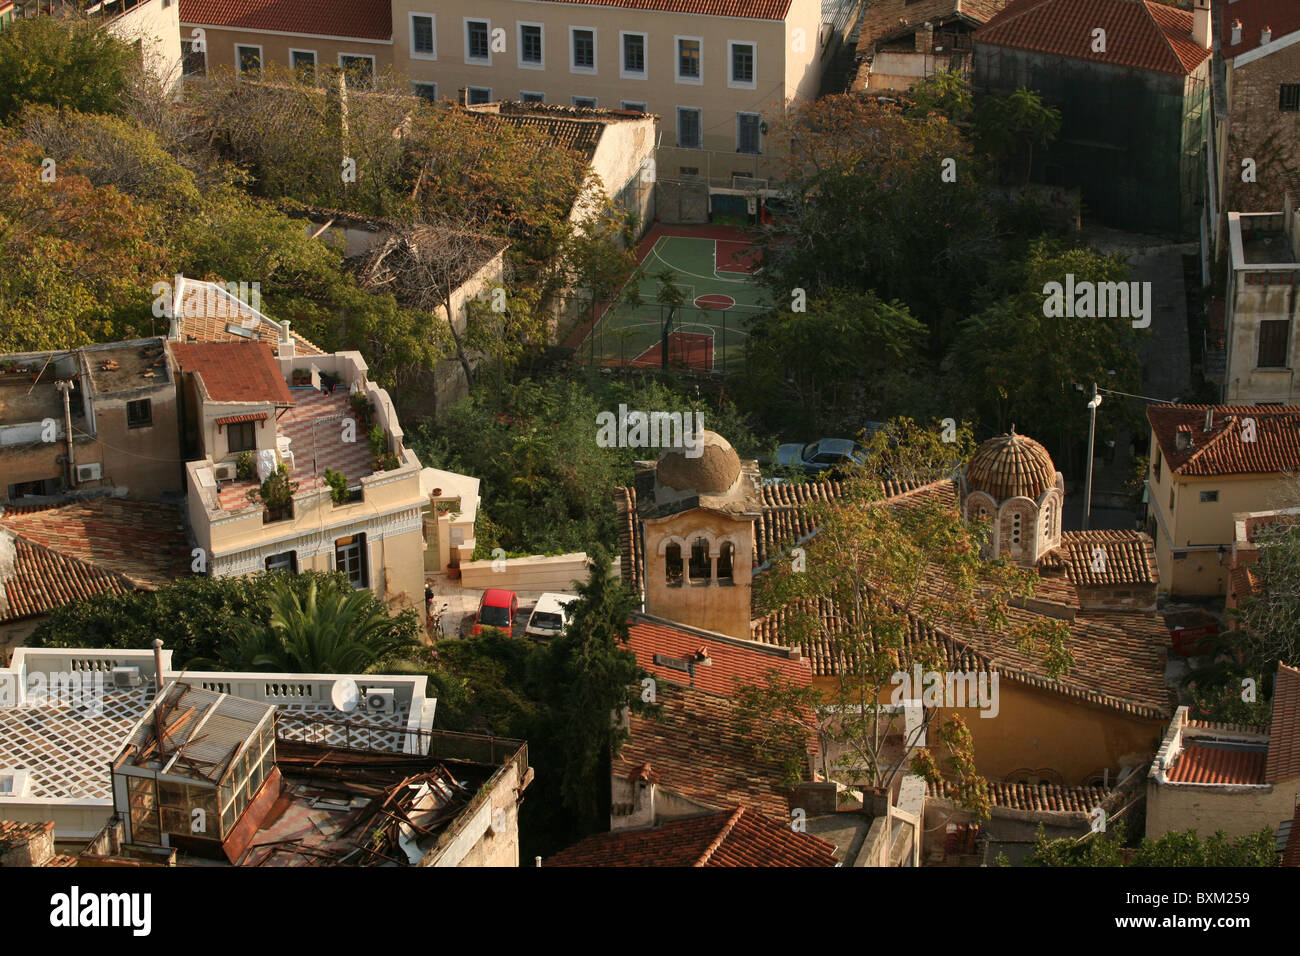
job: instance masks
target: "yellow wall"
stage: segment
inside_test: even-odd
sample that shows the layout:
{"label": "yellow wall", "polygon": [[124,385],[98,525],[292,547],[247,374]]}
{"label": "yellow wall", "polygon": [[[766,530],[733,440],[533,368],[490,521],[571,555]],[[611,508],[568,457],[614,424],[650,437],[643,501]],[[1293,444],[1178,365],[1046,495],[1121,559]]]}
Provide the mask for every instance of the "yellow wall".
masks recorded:
{"label": "yellow wall", "polygon": [[[750,616],[751,611],[750,592],[753,565],[752,518],[733,519],[705,509],[694,509],[667,519],[644,522],[647,612],[683,624],[714,631],[745,640],[751,639]],[[660,544],[671,539],[681,543],[684,573],[689,570],[691,542],[702,536],[713,539],[711,576],[708,584],[692,584],[688,579],[678,586],[669,586],[666,581],[665,556],[660,549]],[[719,584],[716,577],[717,557],[724,538],[734,544],[732,584]]]}
{"label": "yellow wall", "polygon": [[1282,784],[1252,787],[1219,785],[1151,784],[1147,788],[1146,836],[1155,839],[1167,832],[1195,829],[1202,838],[1222,830],[1231,838],[1255,833],[1266,826],[1275,832],[1280,823],[1293,817],[1297,799],[1300,795],[1300,778]]}

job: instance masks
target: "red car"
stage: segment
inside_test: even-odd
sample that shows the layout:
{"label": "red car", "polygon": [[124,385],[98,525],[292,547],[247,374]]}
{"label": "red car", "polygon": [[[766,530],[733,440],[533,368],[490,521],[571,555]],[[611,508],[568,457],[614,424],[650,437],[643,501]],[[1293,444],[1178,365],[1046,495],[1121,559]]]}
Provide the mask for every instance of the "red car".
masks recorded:
{"label": "red car", "polygon": [[503,629],[507,634],[511,634],[517,618],[518,602],[516,594],[511,591],[493,588],[485,591],[471,631],[471,636],[479,636],[485,626]]}

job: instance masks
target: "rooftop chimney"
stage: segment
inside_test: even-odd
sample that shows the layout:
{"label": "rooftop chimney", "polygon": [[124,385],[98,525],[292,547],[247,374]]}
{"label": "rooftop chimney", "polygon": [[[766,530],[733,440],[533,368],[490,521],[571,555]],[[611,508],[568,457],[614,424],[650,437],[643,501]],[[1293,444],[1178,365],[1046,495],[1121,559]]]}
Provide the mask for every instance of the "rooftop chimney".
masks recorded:
{"label": "rooftop chimney", "polygon": [[1261,32],[1261,46],[1270,43],[1271,39],[1271,26],[1266,25]]}
{"label": "rooftop chimney", "polygon": [[1231,26],[1231,30],[1230,45],[1235,46],[1241,42],[1242,22],[1238,19],[1233,19]]}
{"label": "rooftop chimney", "polygon": [[1195,0],[1192,38],[1195,43],[1203,49],[1212,49],[1210,0]]}
{"label": "rooftop chimney", "polygon": [[1213,408],[1207,408],[1204,427],[1203,431],[1207,432],[1211,431],[1213,426]]}

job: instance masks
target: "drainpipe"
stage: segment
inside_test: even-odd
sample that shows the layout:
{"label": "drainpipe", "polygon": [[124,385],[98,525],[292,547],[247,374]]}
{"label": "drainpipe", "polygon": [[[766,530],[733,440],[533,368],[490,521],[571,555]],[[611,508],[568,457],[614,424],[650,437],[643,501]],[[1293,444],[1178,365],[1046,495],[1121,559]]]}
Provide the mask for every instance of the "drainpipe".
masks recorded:
{"label": "drainpipe", "polygon": [[71,381],[58,381],[55,386],[62,392],[64,412],[65,436],[69,488],[77,487],[74,448],[71,424],[70,403],[70,392],[72,385]]}
{"label": "drainpipe", "polygon": [[154,719],[160,767],[165,765],[164,731],[160,707],[160,700],[163,692],[162,643],[161,639],[155,638],[153,642],[154,657],[156,670],[156,691],[154,703]]}

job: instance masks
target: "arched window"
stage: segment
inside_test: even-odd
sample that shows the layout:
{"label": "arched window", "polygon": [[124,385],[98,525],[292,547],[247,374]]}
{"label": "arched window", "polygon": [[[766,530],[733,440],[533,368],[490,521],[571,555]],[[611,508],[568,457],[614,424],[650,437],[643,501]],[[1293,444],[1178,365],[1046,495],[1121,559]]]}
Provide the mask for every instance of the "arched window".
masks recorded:
{"label": "arched window", "polygon": [[1012,543],[1017,545],[1021,543],[1022,525],[1022,518],[1020,512],[1013,513],[1012,521],[1011,538]]}
{"label": "arched window", "polygon": [[733,584],[733,569],[734,545],[730,542],[723,542],[717,564],[717,579],[720,584]]}
{"label": "arched window", "polygon": [[1049,501],[1045,506],[1044,512],[1043,533],[1045,537],[1052,537],[1054,530],[1054,508],[1053,503]]}
{"label": "arched window", "polygon": [[668,586],[673,587],[681,586],[683,582],[683,564],[682,549],[679,544],[673,543],[668,545],[665,552],[666,576],[666,582]]}
{"label": "arched window", "polygon": [[702,537],[697,539],[692,543],[690,555],[689,577],[692,584],[708,584],[712,575],[711,559],[708,540]]}

